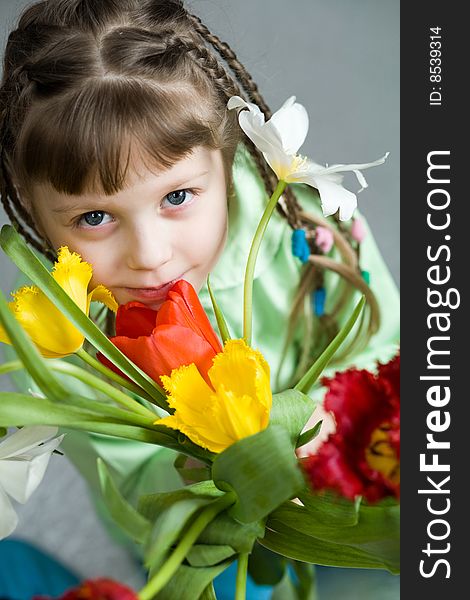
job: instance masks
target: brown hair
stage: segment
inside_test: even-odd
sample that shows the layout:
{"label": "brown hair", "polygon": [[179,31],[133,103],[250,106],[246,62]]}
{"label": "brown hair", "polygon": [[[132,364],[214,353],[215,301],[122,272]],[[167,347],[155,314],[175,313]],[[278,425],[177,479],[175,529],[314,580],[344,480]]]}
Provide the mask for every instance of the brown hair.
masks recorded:
{"label": "brown hair", "polygon": [[[253,80],[229,46],[208,30],[198,17],[187,12],[181,0],[44,0],[27,8],[20,18],[17,29],[10,34],[5,52],[3,82],[0,91],[0,190],[3,205],[11,221],[33,246],[53,260],[54,253],[37,231],[32,214],[22,203],[15,184],[19,184],[24,199],[30,196],[33,183],[48,182],[59,192],[78,194],[91,189],[113,194],[124,186],[133,147],[142,150],[149,161],[164,168],[169,167],[200,145],[221,150],[229,187],[231,183],[231,168],[240,136],[236,112],[225,109],[228,97],[237,94],[258,105],[268,119],[271,113]],[[360,277],[357,261],[346,260],[343,252],[340,261],[331,260],[323,265],[314,242],[310,241],[315,270],[304,269],[300,289],[303,294],[318,285],[324,268],[332,269],[353,286],[367,292],[371,314],[366,332],[367,337],[376,329],[378,314],[373,294]],[[292,228],[313,229],[316,223],[304,215],[292,191],[288,188],[277,208]],[[276,185],[276,177],[250,140],[243,139],[270,196]],[[291,318],[291,330],[299,318],[301,303],[296,302]],[[350,284],[343,296],[342,304],[352,295]],[[353,252],[343,235],[344,244]]]}

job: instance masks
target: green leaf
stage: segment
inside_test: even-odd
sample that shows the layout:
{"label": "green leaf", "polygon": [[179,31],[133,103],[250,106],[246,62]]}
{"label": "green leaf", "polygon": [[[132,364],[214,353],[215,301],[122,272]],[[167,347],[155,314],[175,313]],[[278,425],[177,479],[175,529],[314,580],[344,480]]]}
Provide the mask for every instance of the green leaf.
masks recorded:
{"label": "green leaf", "polygon": [[271,600],[305,600],[303,599],[299,599],[296,588],[291,578],[290,574],[288,570],[286,570],[282,579],[274,588],[271,596]]}
{"label": "green leaf", "polygon": [[[174,462],[174,466],[180,476],[184,481],[194,483],[208,480],[210,477],[210,471],[207,465],[205,465],[201,462],[195,463],[194,459],[191,459],[187,456],[183,454],[179,454]],[[190,466],[188,466],[188,460]]]}
{"label": "green leaf", "polygon": [[293,389],[306,393],[312,386],[324,370],[353,327],[362,311],[365,303],[365,298],[363,295],[349,318],[342,328],[315,362],[309,369]]}
{"label": "green leaf", "polygon": [[244,524],[237,522],[225,512],[218,515],[204,530],[198,538],[198,542],[210,545],[228,545],[235,549],[237,553],[250,553],[254,544],[256,539],[264,535],[264,524],[260,521]]}
{"label": "green leaf", "polygon": [[302,563],[294,563],[296,581],[293,580],[293,574],[291,570],[286,570],[283,579],[274,589],[270,600],[316,600],[317,598],[313,565]]}
{"label": "green leaf", "polygon": [[223,344],[228,340],[231,339],[230,333],[226,322],[223,314],[218,305],[210,284],[210,278],[208,274],[207,281],[207,286],[210,297],[215,315],[217,323],[222,340]]}
{"label": "green leaf", "polygon": [[235,555],[235,551],[231,546],[223,545],[195,544],[187,554],[186,559],[189,564],[194,567],[204,567],[213,566]]}
{"label": "green leaf", "polygon": [[211,582],[230,565],[232,561],[228,560],[218,565],[204,568],[197,568],[185,565],[181,565],[168,583],[160,592],[155,595],[154,600],[192,600],[199,599]]}
{"label": "green leaf", "polygon": [[259,585],[269,585],[273,586],[278,584],[282,579],[286,570],[287,560],[284,558],[262,546],[256,541],[249,557],[248,570],[253,580]]}
{"label": "green leaf", "polygon": [[331,526],[352,526],[357,524],[359,516],[360,498],[354,502],[337,494],[328,492],[318,493],[313,493],[307,490],[299,494],[299,498],[307,511],[308,510],[312,517],[320,523],[327,523]]}
{"label": "green leaf", "polygon": [[263,546],[288,558],[321,565],[343,567],[368,568],[386,568],[383,562],[369,553],[348,545],[342,545],[317,539],[301,533],[294,529],[286,526],[279,526],[275,529],[267,529],[265,537],[259,541]]}
{"label": "green leaf", "polygon": [[102,459],[98,458],[97,463],[101,489],[105,503],[111,515],[116,523],[134,540],[139,543],[143,544],[149,536],[151,529],[151,523],[146,519],[130,504],[125,500],[112,479],[106,466]]}
{"label": "green leaf", "polygon": [[302,430],[305,426],[312,414],[315,407],[315,401],[307,395],[293,389],[289,389],[280,393],[273,395],[273,401],[269,424],[283,426],[289,433],[293,444],[295,444]]}
{"label": "green leaf", "polygon": [[267,429],[237,442],[218,455],[213,463],[212,474],[215,483],[221,490],[233,490],[237,496],[237,501],[229,512],[237,521],[244,523],[260,520],[271,512],[283,501],[296,495],[303,486],[304,482],[288,432],[283,427],[270,425]]}
{"label": "green leaf", "polygon": [[169,492],[162,492],[154,494],[148,494],[140,497],[138,509],[145,517],[152,521],[159,517],[159,515],[170,507],[175,503],[187,499],[191,500],[195,497],[205,499],[209,501],[220,497],[224,494],[215,485],[213,481],[209,480],[184,487],[180,489]]}
{"label": "green leaf", "polygon": [[46,360],[43,359],[36,347],[13,315],[2,292],[0,290],[0,321],[12,344],[19,358],[34,380],[43,393],[48,395],[54,400],[59,401],[67,395],[67,391],[54,376],[49,369]]}
{"label": "green leaf", "polygon": [[162,389],[145,373],[130,361],[99,329],[77,305],[53,278],[47,269],[30,249],[14,228],[8,225],[3,225],[0,236],[0,243],[5,252],[23,273],[29,277],[33,283],[39,287],[54,304],[83,334],[93,345],[98,350],[124,373],[140,386],[154,399],[157,404],[167,410],[168,406]]}
{"label": "green leaf", "polygon": [[399,568],[399,506],[387,504],[361,505],[356,525],[337,526],[327,520],[318,520],[317,516],[308,511],[305,507],[289,502],[282,505],[269,516],[265,538],[259,542],[267,547],[288,557],[303,561],[334,566],[373,568],[386,568],[393,572],[397,572]]}
{"label": "green leaf", "polygon": [[[155,430],[149,429],[134,425],[130,425],[106,415],[67,404],[60,404],[47,399],[16,393],[0,392],[0,426],[52,425],[87,431],[87,432],[100,433],[156,444],[181,451],[181,447],[175,439],[155,426]],[[77,404],[81,399],[77,397]]]}
{"label": "green leaf", "polygon": [[315,424],[315,426],[302,433],[297,440],[296,447],[299,448],[305,445],[315,438],[320,432],[323,420],[321,420]]}
{"label": "green leaf", "polygon": [[300,600],[316,600],[317,596],[316,591],[316,586],[315,569],[314,565],[298,561],[294,561],[293,566],[297,579],[295,585],[299,599]]}
{"label": "green leaf", "polygon": [[173,545],[179,540],[181,534],[184,532],[185,526],[197,511],[211,502],[212,500],[205,497],[199,497],[194,495],[192,498],[182,499],[176,501],[170,506],[160,513],[154,524],[149,542],[145,550],[145,565],[152,573],[157,571],[164,561]]}
{"label": "green leaf", "polygon": [[206,588],[199,598],[199,600],[217,600],[214,589],[213,582],[211,582]]}

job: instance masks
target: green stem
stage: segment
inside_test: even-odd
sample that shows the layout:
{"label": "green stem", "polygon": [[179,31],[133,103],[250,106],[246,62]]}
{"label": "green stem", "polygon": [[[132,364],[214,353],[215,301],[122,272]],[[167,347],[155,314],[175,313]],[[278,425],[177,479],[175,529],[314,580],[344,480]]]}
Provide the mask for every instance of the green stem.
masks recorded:
{"label": "green stem", "polygon": [[238,563],[236,579],[236,585],[235,600],[245,600],[246,596],[247,573],[248,563],[248,553],[241,553],[238,558]]}
{"label": "green stem", "polygon": [[0,366],[0,375],[8,374],[9,373],[24,368],[24,367],[23,363],[19,360],[13,360],[15,361],[10,361],[1,365]]}
{"label": "green stem", "polygon": [[[75,354],[87,364],[100,373],[130,391],[151,402],[152,404],[156,404],[155,399],[138,385],[124,378],[107,367],[95,358],[89,354],[81,347]],[[163,395],[165,395],[163,391],[158,384],[155,384],[158,390],[162,392]]]}
{"label": "green stem", "polygon": [[208,274],[207,279],[207,286],[208,290],[211,300],[216,319],[223,344],[231,338],[226,321],[223,314],[218,305],[210,284],[210,277]]}
{"label": "green stem", "polygon": [[58,360],[51,363],[52,370],[69,375],[81,381],[103,393],[120,405],[128,409],[132,412],[137,413],[147,418],[155,420],[158,416],[153,412],[113,386],[85,370],[75,365],[62,361]]}
{"label": "green stem", "polygon": [[254,236],[251,246],[246,267],[244,284],[243,331],[243,336],[247,344],[251,345],[252,329],[252,309],[253,283],[256,261],[261,243],[267,226],[278,201],[283,192],[286,187],[287,183],[281,180],[278,183],[264,211]]}
{"label": "green stem", "polygon": [[349,318],[342,328],[318,358],[301,379],[295,386],[294,389],[303,393],[306,395],[312,386],[324,370],[332,358],[339,347],[345,339],[355,324],[365,304],[365,298],[363,295]]}
{"label": "green stem", "polygon": [[227,508],[235,502],[236,497],[233,492],[229,492],[213,502],[201,512],[189,528],[169,558],[138,594],[138,600],[151,600],[162,589],[175,573],[183,561],[189,551],[207,525],[221,512]]}

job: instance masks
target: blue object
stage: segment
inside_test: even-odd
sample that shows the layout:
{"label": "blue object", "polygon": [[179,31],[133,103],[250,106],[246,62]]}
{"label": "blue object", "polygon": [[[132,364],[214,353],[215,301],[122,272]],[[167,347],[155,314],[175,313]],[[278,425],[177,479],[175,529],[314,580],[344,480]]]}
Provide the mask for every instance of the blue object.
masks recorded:
{"label": "blue object", "polygon": [[28,543],[13,539],[0,540],[0,598],[7,600],[30,600],[36,595],[46,595],[54,597],[60,596],[68,589],[77,585],[81,581],[78,577],[59,562]]}
{"label": "blue object", "polygon": [[304,263],[308,261],[310,254],[310,248],[306,238],[306,234],[305,230],[301,229],[294,229],[292,236],[292,249],[293,255],[297,257]]}
{"label": "blue object", "polygon": [[325,312],[326,291],[324,287],[319,287],[314,290],[313,295],[312,302],[313,300],[313,306],[314,314],[319,317],[324,316]]}
{"label": "blue object", "polygon": [[[233,562],[230,566],[217,577],[214,580],[214,589],[218,600],[233,600],[235,592],[236,586],[237,560]],[[253,581],[248,572],[246,592],[246,600],[270,600],[273,588],[267,585],[258,585]]]}

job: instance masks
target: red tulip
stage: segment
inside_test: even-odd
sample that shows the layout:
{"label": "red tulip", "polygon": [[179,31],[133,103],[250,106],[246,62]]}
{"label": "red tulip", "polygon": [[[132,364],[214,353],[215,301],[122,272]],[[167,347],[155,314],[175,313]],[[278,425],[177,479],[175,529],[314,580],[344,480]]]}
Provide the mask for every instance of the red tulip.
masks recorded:
{"label": "red tulip", "polygon": [[[137,600],[138,598],[136,593],[126,586],[110,579],[101,578],[94,580],[88,580],[82,583],[77,587],[67,591],[56,600]],[[32,600],[50,600],[48,597],[40,596],[36,596]]]}
{"label": "red tulip", "polygon": [[[170,289],[167,299],[157,312],[139,302],[131,302],[119,307],[116,316],[116,336],[110,339],[123,353],[154,380],[160,382],[160,375],[171,375],[172,370],[183,365],[195,364],[203,377],[207,380],[207,372],[212,365],[212,360],[217,353],[222,352],[222,346],[213,329],[193,287],[184,280],[180,280]],[[102,355],[98,355],[99,360],[117,372],[121,372]]]}
{"label": "red tulip", "polygon": [[377,376],[365,370],[350,369],[322,382],[330,387],[325,398],[325,409],[334,413],[336,424],[336,432],[328,437],[315,454],[304,459],[302,463],[314,490],[331,489],[350,499],[362,494],[371,503],[387,496],[399,497],[400,491],[400,400],[399,389],[400,357],[398,355],[387,364],[379,365]]}

